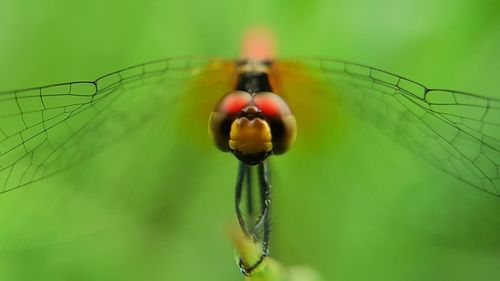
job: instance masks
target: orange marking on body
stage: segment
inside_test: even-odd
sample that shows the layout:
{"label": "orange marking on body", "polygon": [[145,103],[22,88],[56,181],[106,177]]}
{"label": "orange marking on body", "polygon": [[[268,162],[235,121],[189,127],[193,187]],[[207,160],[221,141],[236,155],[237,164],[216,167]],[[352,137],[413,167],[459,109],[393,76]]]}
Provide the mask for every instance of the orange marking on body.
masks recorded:
{"label": "orange marking on body", "polygon": [[256,27],[248,30],[244,36],[243,41],[241,55],[242,59],[259,60],[269,60],[275,57],[276,52],[276,48],[274,36],[270,30],[264,27]]}

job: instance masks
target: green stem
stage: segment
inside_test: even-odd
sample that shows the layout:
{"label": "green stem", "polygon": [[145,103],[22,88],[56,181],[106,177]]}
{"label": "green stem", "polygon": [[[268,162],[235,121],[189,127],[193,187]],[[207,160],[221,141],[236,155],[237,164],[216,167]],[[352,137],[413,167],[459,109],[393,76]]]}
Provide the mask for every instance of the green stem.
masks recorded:
{"label": "green stem", "polygon": [[[247,265],[251,265],[256,263],[260,257],[261,253],[261,244],[253,241],[244,235],[238,228],[237,230],[233,231],[232,237],[236,248],[236,252],[235,257],[238,264],[240,259]],[[261,264],[256,268],[253,271],[250,275],[245,277],[245,281],[284,281],[284,268],[275,260],[269,257],[265,257]]]}
{"label": "green stem", "polygon": [[[307,266],[302,266],[284,267],[281,263],[270,257],[265,257],[261,264],[252,272],[250,276],[245,276],[245,281],[320,281],[324,280],[316,273],[316,271]],[[245,236],[239,228],[236,228],[232,233],[232,238],[234,242],[236,250],[235,256],[237,264],[239,264],[240,257],[246,265],[255,264],[260,257],[261,251],[260,243],[253,242],[252,240]]]}

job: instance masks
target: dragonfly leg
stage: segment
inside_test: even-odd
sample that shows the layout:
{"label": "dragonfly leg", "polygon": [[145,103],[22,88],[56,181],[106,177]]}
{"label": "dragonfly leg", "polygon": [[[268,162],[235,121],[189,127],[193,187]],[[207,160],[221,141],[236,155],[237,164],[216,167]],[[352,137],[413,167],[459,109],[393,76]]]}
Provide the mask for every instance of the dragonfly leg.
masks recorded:
{"label": "dragonfly leg", "polygon": [[247,199],[247,212],[250,219],[253,219],[255,214],[254,213],[254,201],[253,203],[254,197],[253,199],[252,184],[251,167],[245,164],[246,168],[246,179],[247,195],[246,193]]}
{"label": "dragonfly leg", "polygon": [[[242,230],[245,235],[252,240],[256,240],[261,243],[262,253],[256,262],[250,266],[246,266],[243,260],[240,257],[239,265],[241,272],[245,275],[250,275],[255,268],[257,268],[268,254],[269,246],[270,217],[271,197],[271,187],[267,162],[264,162],[259,164],[257,172],[258,172],[259,193],[260,195],[260,214],[253,222],[254,216],[254,199],[252,196],[252,186],[251,167],[244,164],[240,163],[237,180],[236,189],[236,211],[239,223]],[[245,220],[241,214],[240,205],[244,182],[247,186],[247,208],[248,214],[252,223],[250,233],[248,230]]]}
{"label": "dragonfly leg", "polygon": [[256,225],[256,230],[262,229],[263,233],[263,251],[264,255],[268,255],[269,243],[270,221],[271,195],[271,188],[269,167],[266,160],[263,163],[259,164],[259,181],[261,201],[261,207],[262,213]]}
{"label": "dragonfly leg", "polygon": [[[248,171],[248,166],[241,162],[239,162],[239,164],[236,184],[235,201],[235,209],[237,217],[240,227],[244,234],[248,237],[249,235],[245,224],[245,220],[243,218],[240,207],[241,200],[245,175],[246,175]],[[248,177],[250,176],[249,174]]]}

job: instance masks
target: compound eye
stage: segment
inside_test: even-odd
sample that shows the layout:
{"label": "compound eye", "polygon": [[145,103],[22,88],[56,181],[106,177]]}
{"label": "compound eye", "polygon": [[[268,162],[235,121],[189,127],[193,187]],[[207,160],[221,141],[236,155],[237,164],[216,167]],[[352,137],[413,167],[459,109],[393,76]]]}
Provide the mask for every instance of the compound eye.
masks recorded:
{"label": "compound eye", "polygon": [[278,117],[292,114],[288,106],[284,100],[279,96],[273,93],[265,92],[257,94],[253,98],[254,104],[258,107],[265,116],[272,117]]}
{"label": "compound eye", "polygon": [[250,104],[252,97],[249,93],[242,91],[237,91],[226,95],[220,102],[217,108],[217,112],[224,114],[231,115],[235,115],[239,112],[245,107]]}
{"label": "compound eye", "polygon": [[292,114],[290,109],[285,101],[279,96],[273,93],[267,92],[256,94],[253,98],[254,103],[261,111],[268,121],[271,128],[273,148],[273,154],[282,154],[287,151],[296,138],[296,122],[294,117]]}
{"label": "compound eye", "polygon": [[213,140],[216,145],[221,151],[229,151],[228,141],[229,143],[230,131],[231,125],[237,113],[250,104],[252,98],[249,93],[242,91],[235,91],[224,96],[220,101],[213,112],[211,112],[209,120],[209,130]]}

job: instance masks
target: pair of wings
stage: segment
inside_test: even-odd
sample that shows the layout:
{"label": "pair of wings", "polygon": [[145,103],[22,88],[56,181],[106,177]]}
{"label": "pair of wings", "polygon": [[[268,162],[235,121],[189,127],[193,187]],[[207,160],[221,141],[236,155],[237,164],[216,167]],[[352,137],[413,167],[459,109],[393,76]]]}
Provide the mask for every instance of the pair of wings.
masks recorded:
{"label": "pair of wings", "polygon": [[[204,58],[176,58],[155,61],[123,69],[103,76],[93,81],[80,81],[6,92],[0,92],[0,193],[4,193],[47,177],[80,162],[105,147],[111,145],[156,114],[161,113],[163,117],[175,114],[174,110],[182,103],[198,103],[210,106],[229,90],[234,76],[234,61]],[[329,94],[346,107],[364,117],[393,138],[449,174],[479,189],[500,197],[500,100],[457,91],[437,89],[430,89],[419,83],[372,67],[332,59],[306,59],[273,62],[273,68],[284,76],[292,76],[306,70],[329,88]],[[196,117],[205,123],[209,112],[202,112]],[[294,112],[301,102],[296,102],[290,106]]]}

